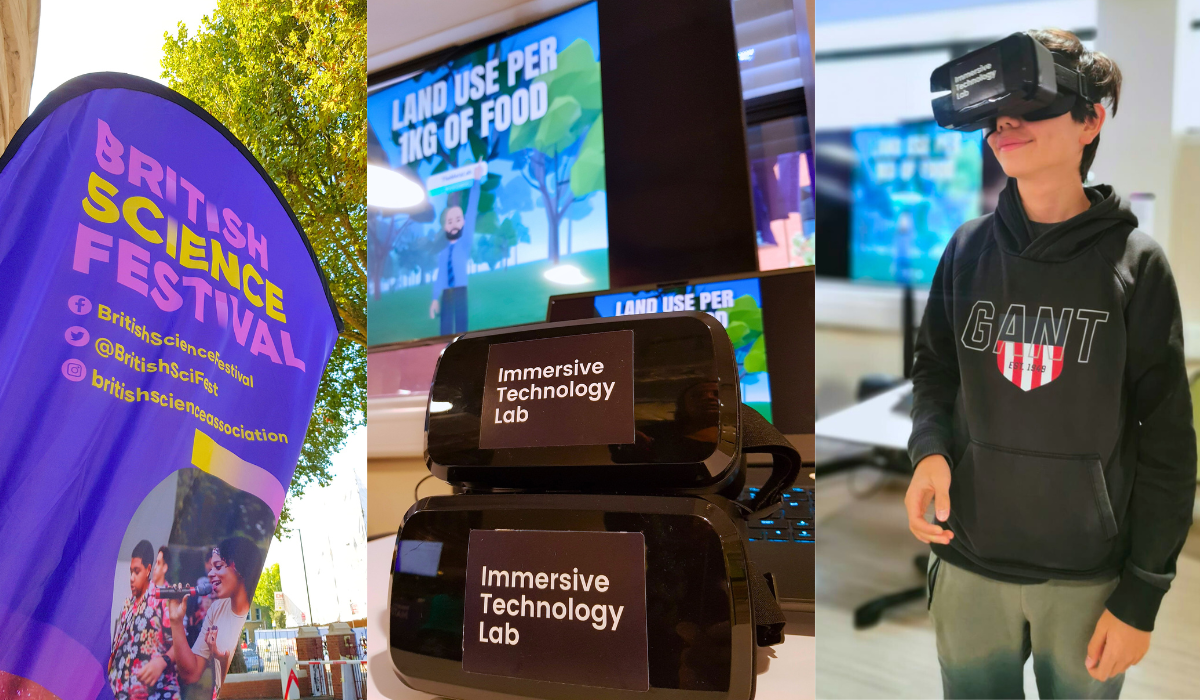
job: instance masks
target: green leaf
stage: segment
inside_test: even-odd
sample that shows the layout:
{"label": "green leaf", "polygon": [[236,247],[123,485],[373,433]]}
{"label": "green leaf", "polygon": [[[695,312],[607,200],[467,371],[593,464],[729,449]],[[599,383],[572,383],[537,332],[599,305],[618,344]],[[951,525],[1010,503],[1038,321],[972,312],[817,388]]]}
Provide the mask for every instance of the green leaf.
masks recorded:
{"label": "green leaf", "polygon": [[743,338],[749,333],[749,328],[743,323],[737,323],[731,322],[726,330],[732,345],[736,349],[741,347]]}
{"label": "green leaf", "polygon": [[509,153],[514,153],[533,146],[533,142],[536,137],[541,120],[529,120],[519,125],[513,125],[508,132],[508,143]]}
{"label": "green leaf", "polygon": [[767,363],[765,347],[765,337],[760,335],[747,354],[743,362],[743,367],[748,373],[767,372]]}
{"label": "green leaf", "polygon": [[[556,148],[561,151],[571,146],[599,116],[602,106],[599,63],[595,59],[592,47],[584,40],[578,38],[558,55],[556,69],[539,77],[535,82],[546,82],[549,108],[541,119],[512,127],[509,132],[509,151],[513,152],[528,148],[534,148],[548,155],[553,155]],[[555,122],[546,125],[557,103],[562,110],[571,105],[568,111],[559,113]]]}
{"label": "green leaf", "polygon": [[496,232],[499,228],[499,223],[496,214],[492,210],[478,215],[476,222],[476,232],[481,233],[488,234]]}
{"label": "green leaf", "polygon": [[753,298],[749,295],[744,295],[736,299],[733,307],[727,312],[731,323],[736,322],[744,323],[749,328],[754,331],[762,332],[762,312]]}
{"label": "green leaf", "polygon": [[502,181],[502,177],[500,175],[493,173],[489,173],[485,178],[480,188],[482,192],[493,192],[499,187]]}
{"label": "green leaf", "polygon": [[537,135],[534,140],[533,147],[549,155],[556,150],[563,150],[572,143],[569,139],[572,127],[582,114],[582,110],[578,102],[575,98],[568,96],[555,98],[551,103],[545,116],[540,120]]}
{"label": "green leaf", "polygon": [[472,127],[468,132],[468,140],[473,159],[476,162],[486,159],[487,153],[487,140],[481,137],[478,128]]}
{"label": "green leaf", "polygon": [[571,170],[570,181],[572,191],[577,199],[584,197],[592,192],[604,190],[606,186],[605,173],[605,157],[603,127],[603,119],[602,114],[591,127],[581,147],[576,161]]}
{"label": "green leaf", "polygon": [[496,196],[494,191],[481,191],[479,195],[480,199],[478,209],[480,215],[487,213],[493,212],[495,208],[495,204]]}
{"label": "green leaf", "polygon": [[545,75],[545,80],[551,85],[556,81],[576,72],[592,70],[597,64],[592,47],[586,40],[580,38],[575,40],[564,49],[558,53],[555,70]]}

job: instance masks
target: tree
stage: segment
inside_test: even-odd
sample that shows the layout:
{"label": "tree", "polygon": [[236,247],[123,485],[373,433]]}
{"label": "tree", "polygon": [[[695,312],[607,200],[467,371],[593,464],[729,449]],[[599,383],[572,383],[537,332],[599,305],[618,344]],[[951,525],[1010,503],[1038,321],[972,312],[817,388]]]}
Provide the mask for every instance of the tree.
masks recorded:
{"label": "tree", "polygon": [[741,295],[735,302],[732,308],[727,312],[729,321],[726,329],[735,351],[735,356],[739,359],[743,369],[740,373],[740,378],[745,380],[747,375],[767,371],[767,365],[762,320],[762,310],[751,295]]}
{"label": "tree", "polygon": [[477,237],[472,253],[472,259],[477,263],[487,263],[490,269],[495,269],[502,263],[506,268],[513,248],[519,243],[530,243],[528,228],[524,225],[519,212],[503,220],[489,235]]}
{"label": "tree", "polygon": [[600,67],[589,44],[582,39],[576,39],[558,55],[556,69],[539,78],[546,83],[548,107],[542,119],[512,126],[509,138],[509,152],[514,153],[521,149],[529,149],[529,155],[523,162],[522,174],[533,188],[540,192],[548,221],[548,256],[553,265],[559,261],[559,225],[575,199],[605,188],[602,110],[600,88]]}
{"label": "tree", "polygon": [[271,612],[272,627],[277,628],[286,627],[286,612],[274,610],[274,594],[282,590],[281,584],[279,564],[275,563],[270,567],[263,569],[256,589],[254,593],[253,602]]}
{"label": "tree", "polygon": [[[288,498],[299,497],[309,483],[329,484],[330,456],[341,449],[349,432],[365,423],[366,377],[366,240],[365,107],[366,0],[218,0],[216,9],[193,34],[181,22],[175,36],[166,33],[162,66],[169,86],[193,100],[217,118],[256,156],[288,201],[306,233],[329,280],[331,292],[345,326],[320,383],[314,409]],[[286,503],[275,534],[278,539],[289,530],[290,516]]]}

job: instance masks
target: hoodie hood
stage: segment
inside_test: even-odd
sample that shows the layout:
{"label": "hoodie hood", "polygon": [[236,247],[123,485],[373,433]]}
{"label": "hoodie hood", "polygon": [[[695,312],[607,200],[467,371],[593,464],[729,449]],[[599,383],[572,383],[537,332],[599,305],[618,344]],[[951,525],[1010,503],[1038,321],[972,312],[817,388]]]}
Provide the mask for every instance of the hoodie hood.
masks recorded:
{"label": "hoodie hood", "polygon": [[1029,222],[1020,199],[1016,180],[1010,177],[1000,197],[994,221],[994,230],[998,245],[1006,253],[1045,262],[1060,262],[1073,258],[1093,245],[1109,231],[1118,231],[1125,233],[1137,227],[1138,221],[1126,202],[1121,199],[1108,184],[1083,188],[1091,204],[1088,210],[1055,225],[1036,239],[1031,236]]}

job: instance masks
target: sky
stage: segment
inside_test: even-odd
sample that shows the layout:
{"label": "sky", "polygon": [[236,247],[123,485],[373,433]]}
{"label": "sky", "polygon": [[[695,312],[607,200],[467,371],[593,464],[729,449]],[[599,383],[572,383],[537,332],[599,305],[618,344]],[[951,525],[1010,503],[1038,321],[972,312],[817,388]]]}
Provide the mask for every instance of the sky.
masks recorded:
{"label": "sky", "polygon": [[[282,541],[272,542],[265,561],[265,568],[278,563],[284,592],[296,610],[309,612],[318,623],[325,624],[335,619],[350,620],[365,617],[366,595],[366,563],[365,498],[367,441],[365,428],[360,428],[349,436],[346,447],[331,459],[332,482],[329,487],[308,486],[304,496],[291,504],[293,532]],[[298,625],[299,619],[294,617],[289,623]]]}
{"label": "sky", "polygon": [[[367,483],[366,463],[367,459],[367,430],[364,426],[350,434],[342,451],[332,456],[330,472],[335,481],[347,481],[347,488],[357,480],[357,484],[364,488]],[[291,507],[295,521],[292,526],[311,527],[321,528],[321,509],[332,494],[313,483],[306,488],[305,495]],[[273,547],[267,556],[266,567],[279,560],[279,548]],[[366,513],[366,503],[364,498],[361,503],[364,520]]]}
{"label": "sky", "polygon": [[31,111],[51,91],[71,78],[90,72],[111,71],[123,72],[162,82],[160,62],[165,32],[175,33],[177,22],[185,22],[191,34],[198,28],[202,17],[212,13],[216,6],[216,0],[109,0],[43,0],[31,100]]}

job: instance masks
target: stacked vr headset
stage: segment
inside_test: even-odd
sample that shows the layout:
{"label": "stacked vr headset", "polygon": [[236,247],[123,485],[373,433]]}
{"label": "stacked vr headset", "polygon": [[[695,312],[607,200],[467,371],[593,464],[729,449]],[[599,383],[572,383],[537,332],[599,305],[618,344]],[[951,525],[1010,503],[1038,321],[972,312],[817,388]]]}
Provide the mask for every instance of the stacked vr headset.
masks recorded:
{"label": "stacked vr headset", "polygon": [[[456,698],[624,698],[650,691],[677,698],[753,698],[757,648],[781,642],[784,619],[767,578],[747,558],[745,527],[748,516],[775,506],[801,470],[801,457],[787,439],[739,398],[739,368],[725,329],[708,313],[683,312],[527,326],[511,331],[467,333],[446,346],[430,390],[425,456],[431,473],[455,486],[455,495],[423,498],[408,511],[398,534],[390,594],[390,653],[396,672],[410,688]],[[769,453],[773,473],[751,502],[737,501],[745,482],[746,453]]]}
{"label": "stacked vr headset", "polygon": [[931,92],[940,93],[932,102],[935,120],[942,127],[961,131],[994,130],[996,119],[1001,116],[1017,116],[1032,122],[1065,115],[1079,102],[1090,104],[1097,101],[1097,89],[1086,76],[1069,66],[1067,56],[1052,52],[1028,34],[1015,33],[1003,39],[966,54],[934,70],[930,78]]}

